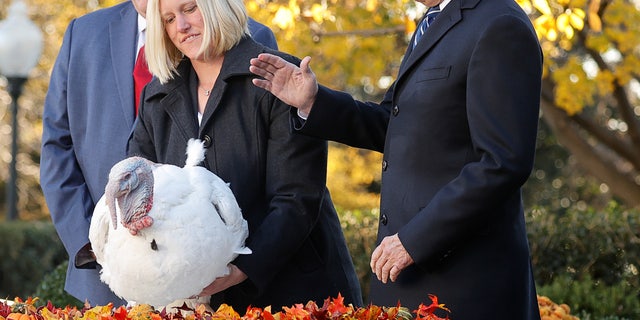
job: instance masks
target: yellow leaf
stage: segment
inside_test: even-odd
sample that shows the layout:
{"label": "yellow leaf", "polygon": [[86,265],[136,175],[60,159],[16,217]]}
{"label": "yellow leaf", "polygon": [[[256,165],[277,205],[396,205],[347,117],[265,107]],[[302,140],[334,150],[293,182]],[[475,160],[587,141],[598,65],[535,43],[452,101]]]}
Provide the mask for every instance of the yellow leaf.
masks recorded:
{"label": "yellow leaf", "polygon": [[412,34],[416,29],[416,24],[414,20],[407,17],[405,19],[405,33],[408,34]]}
{"label": "yellow leaf", "polygon": [[569,15],[565,13],[562,13],[557,17],[556,22],[557,28],[560,30],[565,30],[569,25]]}
{"label": "yellow leaf", "polygon": [[371,12],[375,11],[378,6],[378,1],[376,0],[367,0],[366,7],[365,7],[367,11]]}
{"label": "yellow leaf", "polygon": [[554,18],[550,15],[544,15],[535,19],[533,23],[537,32],[539,32],[541,36],[546,38],[551,41],[555,41],[557,38],[556,23]]}
{"label": "yellow leaf", "polygon": [[577,8],[572,8],[574,9],[570,9],[571,14],[576,16],[580,18],[580,19],[584,19],[586,15],[585,11],[583,9]]}
{"label": "yellow leaf", "polygon": [[290,0],[289,3],[289,10],[293,13],[294,17],[300,15],[300,8],[298,5],[298,4],[297,0]]}
{"label": "yellow leaf", "polygon": [[250,2],[246,2],[246,7],[249,12],[254,12],[258,10],[258,6],[256,2],[254,1],[248,1]]}
{"label": "yellow leaf", "polygon": [[272,23],[282,29],[288,29],[288,28],[293,26],[294,24],[294,20],[293,22],[294,17],[293,14],[290,9],[289,9],[285,7],[280,7],[275,14],[273,20],[272,18]]}
{"label": "yellow leaf", "polygon": [[589,3],[588,12],[588,21],[590,29],[596,32],[600,32],[602,29],[602,22],[598,13],[600,6],[600,0],[593,0]]}
{"label": "yellow leaf", "polygon": [[563,31],[567,38],[568,39],[572,39],[574,35],[574,30],[571,26],[567,26]]}
{"label": "yellow leaf", "polygon": [[324,19],[325,11],[326,11],[324,7],[321,5],[316,3],[312,5],[311,10],[311,15],[313,19],[316,23],[322,23]]}
{"label": "yellow leaf", "polygon": [[551,15],[551,10],[550,8],[547,0],[532,0],[532,3],[534,7],[544,15]]}
{"label": "yellow leaf", "polygon": [[600,6],[600,0],[592,0],[589,4],[587,17],[588,15],[588,21],[590,29],[591,29],[596,32],[600,32],[602,29],[602,22],[598,14],[598,13]]}
{"label": "yellow leaf", "polygon": [[584,22],[585,12],[580,9],[574,9],[570,15],[569,14],[569,19],[570,23],[574,28],[578,30],[582,30],[584,27]]}
{"label": "yellow leaf", "polygon": [[530,1],[528,0],[516,0],[516,2],[527,14],[531,14],[532,12],[532,5]]}
{"label": "yellow leaf", "polygon": [[55,314],[50,311],[46,308],[43,308],[40,312],[40,313],[44,319],[45,320],[56,320],[60,318]]}

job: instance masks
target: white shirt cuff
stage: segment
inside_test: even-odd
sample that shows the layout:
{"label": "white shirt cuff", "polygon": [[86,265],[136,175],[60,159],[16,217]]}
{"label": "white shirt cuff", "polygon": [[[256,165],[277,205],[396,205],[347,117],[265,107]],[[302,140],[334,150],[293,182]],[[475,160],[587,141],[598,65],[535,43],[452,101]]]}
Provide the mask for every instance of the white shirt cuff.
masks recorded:
{"label": "white shirt cuff", "polygon": [[298,117],[299,117],[304,120],[306,121],[308,116],[308,115],[309,114],[305,115],[299,110],[301,109],[297,109],[297,113]]}

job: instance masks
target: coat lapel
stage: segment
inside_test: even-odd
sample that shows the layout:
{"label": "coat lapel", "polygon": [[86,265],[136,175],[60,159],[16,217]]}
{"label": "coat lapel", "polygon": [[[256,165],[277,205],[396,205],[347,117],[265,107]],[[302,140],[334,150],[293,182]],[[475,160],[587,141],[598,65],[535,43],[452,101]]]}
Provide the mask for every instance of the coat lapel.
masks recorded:
{"label": "coat lapel", "polygon": [[191,100],[186,82],[181,82],[181,85],[174,90],[170,91],[169,93],[161,102],[162,109],[169,115],[183,137],[185,142],[192,138],[198,137],[198,127],[197,118],[194,114],[194,110],[191,104]]}
{"label": "coat lapel", "polygon": [[117,21],[112,22],[109,27],[109,40],[111,43],[111,63],[116,76],[115,85],[119,93],[120,107],[128,123],[132,125],[134,121],[134,88],[132,72],[134,66],[137,30],[137,13],[131,4],[121,11],[121,20],[125,22]]}
{"label": "coat lapel", "polygon": [[428,53],[447,32],[462,20],[462,10],[475,7],[481,0],[452,0],[438,16],[435,21],[427,30],[421,41],[416,46],[413,50],[409,49],[402,61],[397,79],[400,80],[406,73],[409,70]]}
{"label": "coat lapel", "polygon": [[176,77],[165,84],[160,84],[159,80],[154,77],[145,89],[145,101],[147,101],[159,98],[159,110],[154,110],[150,112],[166,112],[179,129],[179,133],[183,136],[185,143],[191,138],[196,138],[198,134],[198,125],[191,97],[189,83],[188,79],[191,75],[191,64],[189,60],[184,58],[177,67],[177,73]]}
{"label": "coat lapel", "polygon": [[227,89],[229,79],[235,76],[242,76],[255,77],[249,71],[250,59],[256,56],[264,51],[264,47],[249,38],[244,38],[224,55],[230,59],[225,58],[223,65],[218,78],[216,81],[212,95],[209,99],[203,117],[200,130],[205,130],[212,120],[216,110],[225,107],[220,105],[221,100]]}

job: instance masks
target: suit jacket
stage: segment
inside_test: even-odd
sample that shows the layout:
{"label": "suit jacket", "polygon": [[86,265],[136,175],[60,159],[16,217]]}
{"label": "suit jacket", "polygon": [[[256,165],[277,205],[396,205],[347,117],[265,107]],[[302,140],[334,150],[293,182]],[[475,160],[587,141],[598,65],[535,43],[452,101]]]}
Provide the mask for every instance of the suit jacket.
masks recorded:
{"label": "suit jacket", "polygon": [[236,46],[226,53],[220,74],[210,95],[200,126],[196,116],[197,79],[188,59],[183,60],[177,69],[179,76],[162,86],[155,78],[145,89],[138,122],[130,143],[130,155],[140,155],[153,161],[183,166],[186,159],[185,151],[189,138],[198,138],[205,142],[206,151],[205,166],[229,184],[249,225],[249,236],[245,244],[252,250],[252,254],[240,256],[233,262],[248,276],[248,280],[227,290],[214,298],[213,307],[223,301],[238,310],[245,310],[248,305],[279,308],[313,300],[322,305],[324,299],[342,294],[346,302],[361,305],[362,299],[358,280],[345,242],[337,215],[326,188],[327,142],[323,140],[292,134],[289,119],[289,107],[264,90],[253,85],[251,81],[254,77],[249,71],[249,60],[265,51],[281,55],[290,61],[298,63],[293,57],[278,53],[245,38]]}
{"label": "suit jacket", "polygon": [[320,87],[313,110],[300,130],[304,133],[383,152],[380,216],[377,244],[385,237],[396,233],[415,263],[402,271],[396,282],[383,284],[373,276],[370,297],[374,304],[394,305],[399,301],[413,310],[421,302],[428,301],[428,294],[434,294],[452,310],[451,318],[459,320],[472,319],[539,319],[520,189],[528,177],[533,166],[539,109],[542,55],[536,35],[526,14],[511,0],[452,0],[430,26],[413,52],[409,49],[402,62],[396,80],[380,104],[357,102],[350,95]]}
{"label": "suit jacket", "polygon": [[[88,230],[94,206],[104,192],[110,168],[125,157],[127,142],[134,123],[134,90],[132,74],[135,60],[137,35],[137,13],[129,0],[115,6],[93,12],[70,22],[52,72],[44,107],[41,159],[41,184],[53,222],[70,258],[65,287],[66,291],[82,301],[86,299],[92,304],[123,303],[101,282],[96,268],[80,269],[75,266],[76,255],[88,242]],[[251,20],[250,29],[257,39],[275,48],[275,38],[269,28]]]}

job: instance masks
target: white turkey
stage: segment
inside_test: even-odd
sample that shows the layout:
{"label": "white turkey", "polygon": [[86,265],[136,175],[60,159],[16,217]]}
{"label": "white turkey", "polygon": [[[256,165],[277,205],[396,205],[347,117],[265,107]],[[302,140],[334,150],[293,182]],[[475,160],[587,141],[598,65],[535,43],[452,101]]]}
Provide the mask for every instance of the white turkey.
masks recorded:
{"label": "white turkey", "polygon": [[205,168],[197,165],[204,159],[204,148],[201,141],[193,139],[188,142],[186,166],[182,168],[173,165],[157,164],[140,157],[131,157],[123,160],[112,167],[104,194],[95,207],[90,227],[89,238],[97,261],[102,267],[100,278],[119,296],[132,304],[149,304],[159,309],[166,306],[178,307],[185,303],[192,308],[199,303],[208,304],[209,297],[195,297],[216,278],[229,274],[227,264],[240,254],[251,254],[250,250],[244,246],[248,233],[248,227],[234,196],[227,183]]}

